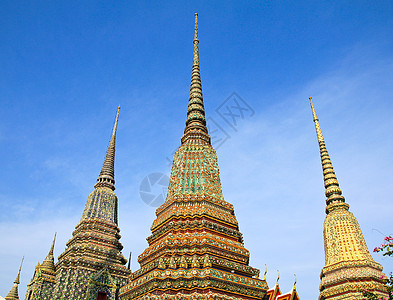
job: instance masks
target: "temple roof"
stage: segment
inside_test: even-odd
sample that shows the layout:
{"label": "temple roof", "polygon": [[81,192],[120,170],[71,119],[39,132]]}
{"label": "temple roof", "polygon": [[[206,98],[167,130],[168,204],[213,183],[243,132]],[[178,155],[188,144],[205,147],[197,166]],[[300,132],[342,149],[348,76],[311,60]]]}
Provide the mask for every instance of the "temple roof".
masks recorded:
{"label": "temple roof", "polygon": [[[296,285],[297,281],[296,274],[295,275],[295,281],[293,287],[289,292],[282,294],[279,285],[280,274],[278,270],[278,275],[276,283],[274,287],[268,290],[266,296],[263,300],[299,300],[299,298],[296,289]],[[267,272],[267,268],[265,274],[265,276]]]}
{"label": "temple roof", "polygon": [[267,291],[266,297],[267,296],[266,300],[274,300],[278,297],[277,296],[281,295],[281,293],[278,282],[277,282],[275,286]]}
{"label": "temple roof", "polygon": [[294,286],[291,291],[288,292],[284,294],[279,295],[276,299],[277,300],[299,300],[299,297],[296,290],[295,286]]}

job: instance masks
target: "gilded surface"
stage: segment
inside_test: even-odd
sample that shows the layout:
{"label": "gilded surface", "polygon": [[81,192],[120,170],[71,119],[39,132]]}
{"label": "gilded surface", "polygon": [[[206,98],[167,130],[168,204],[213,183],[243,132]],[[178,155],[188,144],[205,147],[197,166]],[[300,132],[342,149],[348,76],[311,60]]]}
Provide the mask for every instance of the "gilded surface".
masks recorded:
{"label": "gilded surface", "polygon": [[386,289],[382,281],[387,277],[382,272],[382,266],[374,261],[369,252],[359,225],[354,215],[348,210],[349,206],[345,201],[333,168],[325,143],[311,97],[309,97],[319,145],[323,172],[326,200],[326,211],[327,215],[324,224],[325,267],[322,270],[321,275],[320,294],[319,299],[330,299],[334,300],[349,299],[363,299],[362,291],[366,289],[373,291],[378,295],[383,296],[387,296]]}

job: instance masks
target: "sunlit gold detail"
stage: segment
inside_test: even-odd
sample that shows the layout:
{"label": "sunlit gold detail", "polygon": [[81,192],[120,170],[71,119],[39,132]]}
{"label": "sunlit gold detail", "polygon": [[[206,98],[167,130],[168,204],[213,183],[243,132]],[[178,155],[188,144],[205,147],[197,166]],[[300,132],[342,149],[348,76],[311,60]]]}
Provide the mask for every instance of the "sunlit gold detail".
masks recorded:
{"label": "sunlit gold detail", "polygon": [[319,299],[329,299],[333,300],[350,299],[358,300],[363,299],[362,290],[369,289],[375,291],[377,295],[382,296],[388,295],[382,281],[387,277],[382,272],[382,266],[373,260],[368,250],[359,225],[355,217],[349,210],[349,206],[345,201],[333,168],[325,143],[311,97],[309,97],[318,140],[323,171],[326,200],[326,211],[327,215],[324,224],[325,267],[323,268],[321,273],[320,294]]}

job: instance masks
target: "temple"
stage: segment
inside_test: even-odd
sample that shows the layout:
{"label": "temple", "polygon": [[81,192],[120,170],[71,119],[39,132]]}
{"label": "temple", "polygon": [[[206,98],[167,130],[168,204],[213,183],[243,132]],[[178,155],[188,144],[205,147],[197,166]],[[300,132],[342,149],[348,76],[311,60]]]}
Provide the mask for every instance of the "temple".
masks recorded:
{"label": "temple", "polygon": [[151,227],[151,234],[147,239],[149,246],[138,258],[140,269],[131,274],[130,283],[120,289],[120,300],[135,299],[263,299],[268,289],[266,281],[259,278],[259,270],[249,266],[249,252],[244,246],[232,204],[225,201],[222,193],[216,152],[212,147],[206,124],[199,63],[199,48],[197,14],[195,14],[195,27],[192,74],[185,130],[181,140],[181,144],[174,156],[166,201],[155,211],[157,216]]}
{"label": "temple", "polygon": [[[151,235],[147,237],[148,247],[138,257],[140,268],[132,273],[130,269],[131,252],[128,264],[121,251],[123,247],[120,241],[120,230],[118,226],[118,200],[115,192],[115,179],[114,172],[116,137],[120,106],[117,111],[110,141],[102,168],[93,190],[87,199],[82,216],[63,252],[55,263],[54,254],[56,233],[47,255],[41,264],[37,264],[33,277],[28,285],[25,300],[58,300],[62,299],[83,300],[157,300],[204,299],[227,300],[299,300],[295,282],[291,290],[282,294],[279,285],[279,275],[275,286],[269,289],[266,279],[266,271],[263,279],[259,278],[260,271],[249,265],[250,253],[244,246],[243,239],[234,211],[233,205],[225,201],[222,191],[216,151],[212,147],[211,140],[206,124],[199,60],[198,19],[195,13],[192,73],[184,133],[181,138],[181,144],[174,156],[166,201],[156,211],[156,217],[151,227]],[[321,277],[319,300],[363,299],[362,291],[367,290],[374,292],[378,297],[388,297],[384,283],[386,275],[382,273],[382,266],[373,260],[368,250],[359,225],[344,199],[327,150],[311,97],[310,102],[319,145],[323,172],[326,200],[326,217],[324,225],[325,263]],[[22,263],[14,284],[5,299],[10,300],[19,300],[18,288]]]}
{"label": "temple", "polygon": [[330,159],[311,97],[309,97],[318,140],[323,171],[326,200],[326,218],[324,224],[325,265],[321,273],[320,293],[319,300],[364,299],[361,291],[366,290],[374,292],[378,297],[388,297],[384,283],[386,275],[382,273],[382,266],[374,261],[369,252],[359,225],[354,215],[349,210],[349,205],[346,203],[341,190]]}

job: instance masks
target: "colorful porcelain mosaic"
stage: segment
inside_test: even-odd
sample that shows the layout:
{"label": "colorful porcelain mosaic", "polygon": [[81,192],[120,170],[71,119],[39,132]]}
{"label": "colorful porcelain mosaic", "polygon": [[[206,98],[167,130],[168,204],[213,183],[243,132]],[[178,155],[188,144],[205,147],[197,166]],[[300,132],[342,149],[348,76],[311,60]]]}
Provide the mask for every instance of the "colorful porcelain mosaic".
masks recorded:
{"label": "colorful porcelain mosaic", "polygon": [[42,264],[37,266],[35,274],[27,289],[26,300],[37,299],[43,300],[66,299],[95,300],[99,292],[106,294],[106,300],[117,300],[119,288],[127,283],[131,272],[125,267],[127,261],[121,253],[123,247],[119,241],[120,237],[118,223],[118,199],[114,192],[115,188],[114,171],[115,141],[119,112],[118,108],[115,124],[104,163],[93,192],[88,197],[80,223],[76,227],[71,238],[66,245],[66,249],[58,258],[58,262],[54,266],[53,249],[54,243],[50,252]]}
{"label": "colorful porcelain mosaic", "polygon": [[258,279],[259,271],[249,266],[249,252],[244,246],[232,205],[224,200],[221,187],[219,170],[216,153],[212,147],[206,126],[199,67],[197,24],[196,22],[193,67],[189,102],[185,132],[182,138],[182,144],[175,153],[166,202],[156,210],[157,217],[151,226],[152,234],[147,238],[149,246],[138,258],[140,269],[131,275],[130,283],[120,289],[120,299],[263,299],[267,289],[266,281]]}
{"label": "colorful porcelain mosaic", "polygon": [[28,284],[27,289],[25,300],[40,299],[44,300],[48,300],[52,299],[52,294],[54,286],[56,282],[56,270],[54,262],[54,258],[53,254],[55,242],[55,237],[52,243],[52,245],[48,254],[43,263],[36,266],[34,275],[30,283]]}
{"label": "colorful porcelain mosaic", "polygon": [[82,215],[82,220],[87,219],[100,219],[109,222],[117,224],[118,223],[117,214],[118,201],[117,197],[114,192],[110,189],[103,187],[99,187],[94,190],[88,197],[86,205],[84,211]]}

